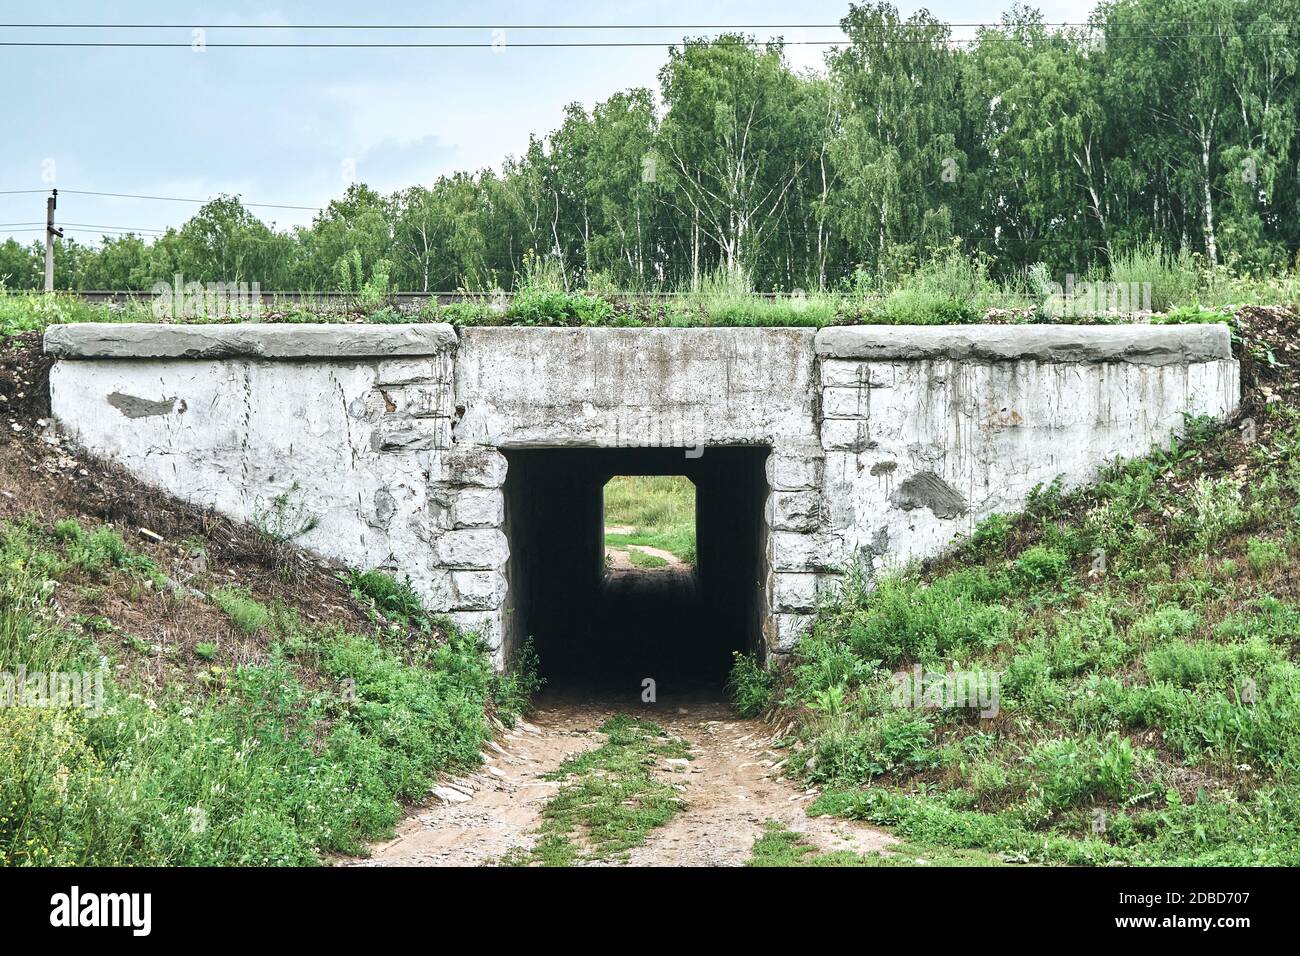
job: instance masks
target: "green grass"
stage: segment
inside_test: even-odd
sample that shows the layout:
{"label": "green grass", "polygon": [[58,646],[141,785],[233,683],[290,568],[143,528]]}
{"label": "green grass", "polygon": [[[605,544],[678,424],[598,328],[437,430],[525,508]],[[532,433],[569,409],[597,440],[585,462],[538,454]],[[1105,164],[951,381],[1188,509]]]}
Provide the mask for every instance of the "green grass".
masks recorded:
{"label": "green grass", "polygon": [[[742,714],[779,710],[776,720],[792,722],[788,773],[827,792],[810,810],[884,825],[925,852],[973,851],[1011,860],[1067,864],[1295,865],[1300,859],[1300,609],[1293,601],[1295,558],[1300,549],[1300,410],[1275,402],[1264,414],[1260,440],[1244,449],[1235,433],[1190,423],[1187,437],[1142,460],[1110,468],[1095,487],[1064,497],[1054,488],[1041,488],[1021,517],[986,520],[957,552],[931,564],[874,580],[850,573],[840,599],[823,605],[788,666],[772,676],[744,657],[734,667],[729,690]],[[999,676],[999,713],[986,719],[971,710],[903,707],[893,695],[892,673],[918,664],[931,671],[976,671]],[[790,863],[811,855],[776,834],[763,852]],[[1225,445],[1240,450],[1245,472],[1223,476],[1220,455]],[[1096,573],[1096,553],[1106,554],[1104,572]]]}
{"label": "green grass", "polygon": [[[694,563],[696,556],[696,492],[694,484],[683,476],[617,476],[610,479],[604,490],[604,519],[606,527],[627,527],[633,529],[631,533],[608,533],[605,537],[606,548],[625,548],[629,545],[641,545],[670,552],[686,563]],[[635,564],[649,557],[630,550],[629,555]]]}
{"label": "green grass", "polygon": [[92,578],[96,588],[126,589],[144,573],[145,560],[114,544],[106,531],[86,532],[66,521],[48,529],[29,522],[0,526],[0,671],[96,671],[108,660],[104,710],[0,707],[0,865],[299,865],[319,862],[325,852],[354,853],[388,833],[399,818],[401,802],[420,798],[438,774],[477,765],[496,688],[486,647],[478,638],[452,630],[428,640],[426,650],[414,656],[378,637],[309,623],[285,608],[267,609],[242,592],[223,592],[227,608],[264,638],[264,660],[228,668],[208,665],[217,648],[198,645],[199,670],[193,687],[140,685],[113,666],[132,648],[111,640],[117,631],[108,620],[65,621],[55,613],[54,594]]}
{"label": "green grass", "polygon": [[253,598],[246,590],[235,587],[222,587],[213,591],[210,596],[212,601],[230,620],[235,627],[246,634],[253,635],[265,628],[271,623],[271,613],[268,608]]}
{"label": "green grass", "polygon": [[866,867],[921,866],[956,867],[1005,865],[999,856],[975,850],[957,849],[941,846],[926,846],[908,842],[893,843],[885,850],[862,854],[844,850],[821,852],[799,834],[774,821],[765,822],[763,833],[755,840],[747,867]]}
{"label": "green grass", "polygon": [[547,779],[565,781],[559,792],[545,806],[533,850],[514,852],[501,861],[505,865],[567,866],[579,863],[623,858],[630,849],[642,845],[653,830],[666,824],[684,807],[684,800],[670,784],[654,777],[653,769],[667,759],[689,759],[686,742],[668,736],[658,725],[622,714],[607,721],[600,729],[608,738],[601,746],[566,760],[558,769],[546,775]]}
{"label": "green grass", "polygon": [[656,555],[646,553],[635,548],[629,548],[627,553],[630,561],[635,567],[651,569],[666,567],[670,563],[665,559]]}
{"label": "green grass", "polygon": [[430,630],[431,620],[425,612],[420,598],[410,585],[409,580],[401,581],[382,571],[372,570],[364,572],[344,572],[339,576],[350,586],[354,599],[368,606],[376,617],[400,626],[414,627],[426,632]]}
{"label": "green grass", "polygon": [[[720,271],[702,277],[696,287],[655,295],[612,289],[596,277],[587,289],[566,288],[566,277],[536,258],[526,261],[512,296],[483,295],[447,305],[430,304],[418,310],[397,309],[383,294],[360,295],[344,305],[320,302],[270,302],[262,313],[271,321],[290,323],[362,320],[382,324],[398,322],[446,322],[462,326],[484,325],[658,327],[820,327],[838,324],[948,324],[984,321],[990,310],[1015,310],[1001,321],[1044,321],[1047,304],[1046,284],[1054,279],[1042,262],[1000,282],[991,278],[986,261],[965,255],[955,245],[912,268],[887,276],[853,275],[829,290],[788,291],[773,297],[758,295],[745,273]],[[1150,283],[1153,307],[1169,322],[1223,321],[1223,312],[1244,305],[1300,305],[1300,273],[1293,269],[1263,274],[1206,269],[1201,261],[1150,245],[1118,252],[1110,270],[1090,270],[1086,282]],[[44,294],[0,289],[0,340],[23,331],[42,331],[50,324],[78,322],[156,321],[149,302],[135,299],[112,306],[87,304],[71,293]],[[1114,317],[1084,313],[1055,319],[1064,322],[1091,322]],[[197,323],[232,321],[228,315],[213,314],[182,320]]]}
{"label": "green grass", "polygon": [[798,834],[769,819],[764,826],[764,832],[755,840],[747,867],[835,867],[868,866],[873,865],[867,856],[846,851],[822,853],[813,845],[807,842]]}

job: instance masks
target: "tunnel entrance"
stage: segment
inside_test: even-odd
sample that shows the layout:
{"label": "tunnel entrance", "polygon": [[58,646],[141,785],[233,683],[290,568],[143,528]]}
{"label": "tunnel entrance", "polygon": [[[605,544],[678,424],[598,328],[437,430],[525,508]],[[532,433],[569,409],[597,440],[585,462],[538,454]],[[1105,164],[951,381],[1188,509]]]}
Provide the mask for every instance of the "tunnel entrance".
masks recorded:
{"label": "tunnel entrance", "polygon": [[[507,611],[507,652],[531,636],[548,689],[584,688],[639,696],[648,677],[659,696],[722,686],[735,651],[761,652],[765,600],[766,501],[765,446],[710,447],[694,458],[681,448],[579,449],[536,448],[503,450],[509,462],[505,487],[505,530],[510,542]],[[694,486],[694,561],[680,561],[670,573],[607,560],[606,487],[615,477],[682,476]],[[609,544],[629,545],[639,540],[657,550],[655,542],[616,522],[611,524]],[[687,556],[680,510],[673,536],[657,540]]]}

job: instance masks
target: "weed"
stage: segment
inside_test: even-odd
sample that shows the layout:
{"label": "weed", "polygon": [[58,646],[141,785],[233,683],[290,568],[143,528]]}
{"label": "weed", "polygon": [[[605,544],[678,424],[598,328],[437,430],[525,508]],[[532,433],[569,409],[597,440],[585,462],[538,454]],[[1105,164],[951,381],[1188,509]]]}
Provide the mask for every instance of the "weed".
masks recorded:
{"label": "weed", "polygon": [[379,569],[364,572],[347,572],[340,575],[343,580],[349,584],[353,598],[387,620],[409,628],[416,628],[428,632],[431,626],[419,596],[412,587],[409,580],[400,581]]}
{"label": "weed", "polygon": [[252,597],[246,589],[226,586],[214,590],[209,596],[212,601],[230,620],[235,627],[247,634],[254,634],[266,628],[271,621],[271,613],[265,606]]}
{"label": "weed", "polygon": [[546,778],[565,781],[558,794],[545,805],[537,841],[530,854],[515,853],[501,862],[516,865],[531,863],[553,866],[618,857],[644,842],[651,830],[664,825],[685,806],[674,787],[653,777],[651,771],[657,761],[690,757],[684,741],[669,737],[657,725],[621,714],[607,721],[600,729],[608,738],[600,747],[567,760]]}
{"label": "weed", "polygon": [[306,505],[295,499],[300,491],[300,485],[296,480],[289,489],[273,497],[269,503],[255,508],[252,520],[254,527],[270,542],[275,545],[288,544],[318,527],[320,518],[307,512]]}
{"label": "weed", "polygon": [[523,641],[510,658],[503,673],[493,675],[490,694],[496,713],[508,726],[512,726],[517,718],[527,713],[532,708],[532,700],[545,684],[545,680],[539,675],[539,660],[533,639],[529,637]]}
{"label": "weed", "polygon": [[742,717],[754,717],[764,712],[772,702],[777,676],[754,657],[735,651],[733,666],[728,677],[727,692],[737,711]]}
{"label": "weed", "polygon": [[1257,576],[1261,576],[1285,563],[1287,556],[1286,548],[1277,541],[1252,537],[1247,543],[1246,560],[1251,569]]}

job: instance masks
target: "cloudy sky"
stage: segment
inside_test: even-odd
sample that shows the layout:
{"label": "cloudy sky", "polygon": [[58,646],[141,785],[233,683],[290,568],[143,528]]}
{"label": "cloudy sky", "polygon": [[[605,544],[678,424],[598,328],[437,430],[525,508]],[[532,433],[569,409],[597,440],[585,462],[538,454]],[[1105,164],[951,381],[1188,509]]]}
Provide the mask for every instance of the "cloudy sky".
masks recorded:
{"label": "cloudy sky", "polygon": [[[494,36],[490,26],[533,24],[836,24],[848,9],[846,0],[726,2],[668,0],[547,4],[534,2],[396,3],[362,5],[340,0],[273,5],[193,2],[132,2],[0,3],[5,23],[172,23],[176,28],[145,31],[39,30],[0,28],[0,40],[131,39],[190,43],[190,24],[209,24],[208,43],[355,40],[494,42],[499,49],[375,50],[102,49],[0,47],[0,77],[9,93],[0,163],[0,190],[60,188],[203,199],[221,192],[237,193],[246,201],[318,207],[340,193],[352,178],[389,192],[456,170],[494,166],[525,147],[530,133],[545,133],[560,124],[565,105],[576,101],[588,107],[623,88],[654,85],[664,48],[525,49],[517,42],[583,40],[680,41],[683,30],[525,31],[512,28]],[[185,221],[197,204],[60,194],[58,216],[63,223],[159,230]],[[220,24],[364,23],[478,24],[456,33],[330,33],[295,31],[237,32]],[[0,233],[29,241],[41,235],[24,224],[44,221],[43,195],[0,195]],[[962,23],[996,21],[1011,0],[938,0],[927,7],[940,19]],[[1046,0],[1038,5],[1050,21],[1084,21],[1095,4],[1089,0]],[[839,29],[749,30],[797,41],[842,39]],[[309,222],[311,211],[257,208],[260,216],[281,226]],[[819,68],[824,46],[791,46],[788,58],[798,67]],[[81,241],[95,241],[97,230],[70,233]]]}

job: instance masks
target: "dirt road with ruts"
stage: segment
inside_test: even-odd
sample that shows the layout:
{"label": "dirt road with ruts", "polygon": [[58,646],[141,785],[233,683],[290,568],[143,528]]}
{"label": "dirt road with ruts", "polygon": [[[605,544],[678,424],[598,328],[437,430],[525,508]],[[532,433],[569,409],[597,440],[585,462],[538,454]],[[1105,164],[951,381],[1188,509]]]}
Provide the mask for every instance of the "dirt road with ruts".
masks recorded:
{"label": "dirt road with ruts", "polygon": [[492,865],[513,850],[530,850],[545,804],[563,784],[542,779],[566,758],[602,744],[604,737],[597,728],[620,712],[648,719],[687,742],[692,757],[687,764],[656,768],[655,774],[679,790],[686,807],[616,863],[647,866],[743,866],[766,822],[777,821],[823,851],[846,850],[868,854],[896,841],[886,833],[849,821],[807,817],[805,809],[817,792],[804,790],[780,776],[784,760],[791,758],[790,751],[773,747],[781,729],[758,719],[738,719],[725,703],[710,697],[684,698],[670,705],[567,696],[543,698],[531,719],[502,734],[484,754],[484,766],[476,773],[439,784],[427,802],[407,815],[392,840],[374,847],[370,858],[349,862],[353,865],[390,866],[437,866]]}

